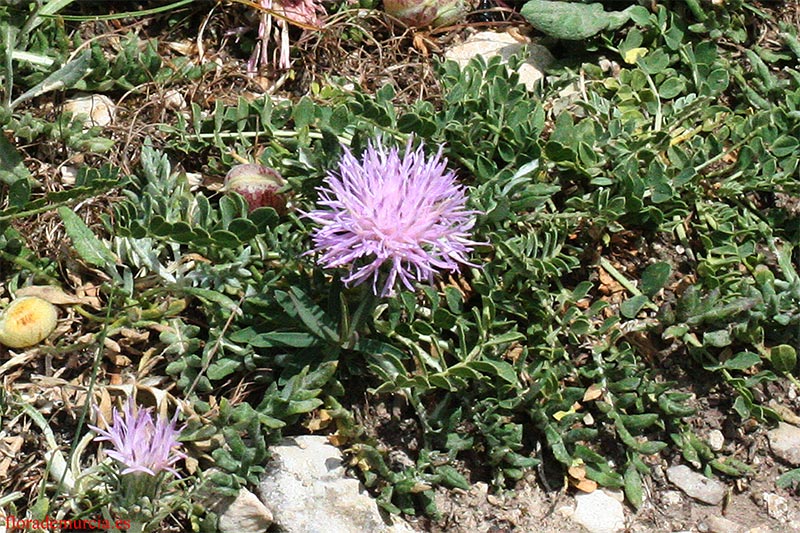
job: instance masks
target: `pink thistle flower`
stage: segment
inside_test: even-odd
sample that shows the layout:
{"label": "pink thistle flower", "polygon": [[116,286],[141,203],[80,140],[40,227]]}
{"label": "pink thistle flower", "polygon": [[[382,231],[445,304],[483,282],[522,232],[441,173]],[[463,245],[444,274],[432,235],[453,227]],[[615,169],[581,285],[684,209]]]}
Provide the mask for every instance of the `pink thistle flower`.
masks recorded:
{"label": "pink thistle flower", "polygon": [[435,273],[441,270],[455,272],[462,265],[476,266],[468,262],[467,256],[477,243],[470,238],[477,211],[466,210],[467,196],[463,186],[457,185],[454,172],[447,169],[447,160],[442,157],[442,147],[432,158],[426,158],[422,145],[413,151],[411,138],[401,158],[397,149],[375,148],[371,142],[359,162],[346,147],[337,172],[329,173],[323,186],[319,188],[318,208],[305,215],[321,226],[313,232],[314,251],[319,252],[318,263],[327,269],[349,265],[349,273],[342,281],[347,285],[357,285],[372,277],[373,293],[378,294],[377,286],[382,266],[387,265],[389,272],[380,292],[381,296],[393,295],[396,279],[409,290],[414,290],[412,280],[432,282]]}
{"label": "pink thistle flower", "polygon": [[[113,424],[106,430],[90,425],[88,426],[99,435],[94,441],[109,441],[114,449],[105,453],[127,467],[121,474],[141,472],[154,476],[164,470],[181,477],[172,465],[187,455],[174,449],[181,445],[177,440],[181,430],[176,428],[177,412],[171,421],[159,415],[154,422],[150,407],[146,409],[137,408],[132,398],[129,398],[124,408],[124,419],[115,406],[113,410]],[[99,417],[108,425],[98,410]]]}

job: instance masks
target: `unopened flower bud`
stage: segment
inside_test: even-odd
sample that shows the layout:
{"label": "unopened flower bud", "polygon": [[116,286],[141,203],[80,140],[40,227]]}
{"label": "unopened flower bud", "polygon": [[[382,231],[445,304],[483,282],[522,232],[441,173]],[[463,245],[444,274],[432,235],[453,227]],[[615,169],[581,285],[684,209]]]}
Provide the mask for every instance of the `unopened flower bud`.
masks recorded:
{"label": "unopened flower bud", "polygon": [[225,190],[235,192],[243,196],[248,204],[250,212],[260,207],[271,207],[279,213],[284,213],[286,209],[286,199],[284,194],[279,192],[281,188],[285,186],[286,182],[276,170],[259,164],[243,164],[232,167],[225,177]]}
{"label": "unopened flower bud", "polygon": [[398,19],[404,24],[411,27],[419,27],[430,26],[437,27],[452,24],[465,16],[469,10],[468,3],[464,0],[383,0],[384,8],[387,14]]}

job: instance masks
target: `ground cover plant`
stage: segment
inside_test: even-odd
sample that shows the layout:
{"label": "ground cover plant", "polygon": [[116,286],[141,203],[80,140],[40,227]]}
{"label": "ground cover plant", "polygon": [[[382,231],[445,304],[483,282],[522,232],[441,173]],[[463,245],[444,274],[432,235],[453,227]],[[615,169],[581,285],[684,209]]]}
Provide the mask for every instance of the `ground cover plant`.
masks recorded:
{"label": "ground cover plant", "polygon": [[[0,298],[40,297],[60,307],[60,322],[44,344],[0,349],[0,449],[14,460],[0,463],[0,511],[30,519],[104,517],[144,530],[215,530],[217,515],[205,502],[210,492],[229,494],[256,484],[269,459],[269,445],[288,435],[319,432],[346,451],[355,472],[389,513],[426,516],[432,529],[440,515],[433,497],[439,488],[466,489],[479,480],[506,492],[531,475],[548,490],[621,489],[633,509],[643,506],[652,473],[665,463],[684,462],[710,476],[746,481],[753,473],[747,440],[796,410],[800,276],[797,269],[800,84],[797,4],[677,2],[640,6],[533,1],[476,13],[449,27],[406,29],[370,2],[313,4],[305,22],[271,4],[195,2],[97,4],[55,0],[0,4]],[[477,58],[462,68],[435,53],[475,25],[522,27],[551,48],[558,59],[536,90],[527,90],[509,64]],[[273,169],[267,206],[224,176],[243,162]],[[79,93],[106,94],[117,108],[110,126],[75,115],[64,103]],[[705,440],[709,410],[724,421],[730,446],[714,451]],[[785,467],[773,480],[778,490],[794,491],[800,472]],[[142,432],[154,446],[130,445],[123,436]],[[395,405],[396,415],[379,417],[374,405]]]}

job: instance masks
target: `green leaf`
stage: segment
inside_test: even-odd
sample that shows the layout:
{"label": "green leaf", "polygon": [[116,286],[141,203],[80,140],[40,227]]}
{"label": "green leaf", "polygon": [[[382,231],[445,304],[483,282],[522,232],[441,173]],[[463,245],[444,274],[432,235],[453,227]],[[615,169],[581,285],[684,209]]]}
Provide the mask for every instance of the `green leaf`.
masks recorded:
{"label": "green leaf", "polygon": [[230,336],[231,341],[239,343],[245,343],[255,347],[263,348],[274,347],[286,347],[305,348],[317,345],[320,340],[317,336],[304,332],[269,332],[257,334],[250,327],[236,332]]}
{"label": "green leaf", "polygon": [[253,221],[241,218],[237,218],[232,220],[227,229],[235,235],[241,242],[246,242],[255,237],[258,233],[258,229]]}
{"label": "green leaf", "polygon": [[575,151],[560,142],[554,140],[550,140],[545,144],[544,151],[545,155],[553,162],[574,162],[577,157]]}
{"label": "green leaf", "polygon": [[407,113],[399,117],[397,124],[398,130],[404,133],[413,133],[423,138],[431,136],[436,132],[436,124],[430,120],[422,117],[414,113]]}
{"label": "green leaf", "polygon": [[220,380],[237,371],[242,365],[242,363],[233,359],[223,358],[209,365],[207,372],[208,378],[215,381]]}
{"label": "green leaf", "polygon": [[208,305],[208,304],[220,306],[232,312],[241,312],[237,303],[227,296],[223,294],[213,290],[191,287],[182,287],[181,289],[184,293],[192,295],[197,297]]}
{"label": "green leaf", "polygon": [[11,185],[20,180],[32,180],[31,175],[24,163],[22,157],[15,148],[8,140],[4,134],[0,133],[0,181],[5,183]]}
{"label": "green leaf", "polygon": [[585,4],[545,0],[531,0],[522,7],[520,12],[534,28],[552,37],[567,40],[582,40],[593,36],[604,30],[611,30],[619,28],[629,20],[631,15],[631,8],[621,11],[606,12],[601,3]]}
{"label": "green leaf", "polygon": [[15,208],[23,209],[30,200],[31,192],[31,185],[28,179],[20,179],[11,184],[8,193],[8,202],[10,207]]}
{"label": "green leaf", "polygon": [[660,420],[660,415],[655,413],[647,413],[643,414],[625,415],[623,414],[619,416],[625,426],[629,431],[636,432],[640,431],[654,424]]}
{"label": "green leaf", "polygon": [[789,471],[781,475],[776,481],[776,485],[781,488],[787,488],[800,485],[800,468]]}
{"label": "green leaf", "polygon": [[708,370],[718,370],[722,369],[733,370],[746,370],[760,363],[761,363],[761,358],[758,354],[751,352],[745,351],[739,353],[734,357],[718,365],[707,367]]}
{"label": "green leaf", "polygon": [[103,242],[98,239],[87,225],[83,221],[80,217],[67,207],[62,206],[57,210],[64,223],[66,232],[71,239],[75,250],[84,261],[94,266],[101,267],[109,266],[115,264],[117,260],[113,253],[109,250]]}
{"label": "green leaf", "polygon": [[711,71],[704,82],[711,90],[711,94],[717,94],[723,91],[728,87],[729,81],[729,74],[727,70],[722,68]]}
{"label": "green leaf", "polygon": [[795,369],[797,362],[797,353],[794,347],[784,344],[773,347],[770,351],[770,357],[772,365],[778,372],[789,373]]}
{"label": "green leaf", "polygon": [[223,448],[217,448],[211,454],[217,467],[221,468],[230,472],[236,472],[239,466],[239,462],[233,458],[229,452]]}
{"label": "green leaf", "polygon": [[732,343],[730,333],[726,328],[721,330],[711,331],[703,333],[703,344],[715,347],[723,347],[728,346]]}
{"label": "green leaf", "polygon": [[292,113],[296,129],[301,129],[310,125],[314,121],[315,106],[312,100],[308,97],[304,96],[294,107]]}
{"label": "green leaf", "polygon": [[626,497],[637,511],[641,506],[643,502],[643,486],[640,474],[631,462],[624,473],[624,490]]}
{"label": "green leaf", "polygon": [[547,423],[544,428],[545,435],[554,457],[563,464],[569,466],[572,464],[572,459],[569,454],[559,431],[556,427],[549,423]]}
{"label": "green leaf", "polygon": [[669,57],[662,49],[656,49],[651,52],[637,61],[637,65],[646,73],[652,75],[658,74],[667,68],[669,64]]}
{"label": "green leaf", "polygon": [[339,342],[339,336],[336,330],[336,324],[325,312],[322,308],[317,305],[302,291],[298,288],[292,287],[288,293],[283,291],[276,291],[275,296],[277,301],[290,315],[299,317],[309,331],[329,343],[336,344]]}
{"label": "green leaf", "polygon": [[485,374],[491,375],[495,375],[513,386],[517,383],[517,374],[512,365],[504,361],[490,359],[486,359],[481,361],[474,361],[468,364],[469,366],[476,369]]}
{"label": "green leaf", "polygon": [[623,302],[620,306],[620,311],[624,317],[631,319],[634,318],[649,301],[646,295],[636,295]]}
{"label": "green leaf", "polygon": [[651,297],[655,295],[666,283],[671,273],[671,266],[665,262],[659,262],[651,265],[646,268],[642,274],[641,286],[641,290],[646,296]]}
{"label": "green leaf", "polygon": [[91,51],[87,49],[76,58],[69,62],[59,69],[51,74],[41,82],[19,96],[10,104],[10,108],[13,109],[23,102],[37,97],[49,92],[62,90],[70,88],[87,74],[90,70]]}
{"label": "green leaf", "polygon": [[487,347],[507,344],[525,339],[525,335],[523,333],[516,331],[511,331],[492,337],[485,343],[484,347]]}
{"label": "green leaf", "polygon": [[442,476],[441,483],[444,485],[451,488],[457,488],[469,491],[470,485],[466,478],[452,466],[448,465],[444,465],[436,469],[437,473]]}
{"label": "green leaf", "polygon": [[790,155],[796,151],[800,145],[797,138],[787,135],[780,135],[771,145],[771,149],[774,154],[779,157],[785,157]]}

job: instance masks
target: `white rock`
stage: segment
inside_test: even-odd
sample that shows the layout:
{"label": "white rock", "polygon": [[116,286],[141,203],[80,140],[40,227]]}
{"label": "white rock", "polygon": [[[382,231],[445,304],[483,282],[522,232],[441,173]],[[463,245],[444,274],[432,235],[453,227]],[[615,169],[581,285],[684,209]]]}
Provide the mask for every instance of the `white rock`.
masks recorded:
{"label": "white rock", "polygon": [[116,113],[116,106],[106,95],[101,95],[93,94],[71,98],[64,103],[64,111],[72,114],[76,120],[80,120],[86,128],[94,126],[105,126],[110,124],[114,121]]}
{"label": "white rock", "polygon": [[780,422],[777,428],[769,431],[767,435],[772,452],[778,457],[794,466],[800,466],[800,428],[783,422]]}
{"label": "white rock", "polygon": [[607,494],[601,489],[588,494],[581,493],[575,496],[576,506],[572,519],[583,526],[590,533],[614,533],[625,529],[625,519],[623,506],[617,499]]}
{"label": "white rock", "polygon": [[720,430],[714,429],[716,430],[712,430],[708,433],[707,440],[709,447],[714,451],[719,451],[723,448],[725,441],[724,436]]}
{"label": "white rock", "polygon": [[320,436],[299,436],[285,440],[279,445],[271,448],[272,458],[259,486],[259,494],[271,511],[280,531],[287,533],[410,533],[414,531],[406,524],[401,522],[390,526],[382,517],[375,502],[356,479],[346,477],[340,451]]}
{"label": "white rock", "polygon": [[571,505],[566,505],[559,507],[556,511],[557,514],[566,518],[570,518],[573,517],[575,511],[575,507]]}
{"label": "white rock", "polygon": [[726,485],[716,480],[710,479],[684,465],[669,467],[666,472],[668,480],[674,484],[685,493],[691,497],[702,502],[712,505],[718,505],[725,496],[727,489]]}
{"label": "white rock", "polygon": [[662,492],[660,500],[662,505],[668,507],[681,504],[682,502],[682,497],[680,492],[676,491],[669,490]]}
{"label": "white rock", "polygon": [[710,516],[707,518],[708,530],[712,533],[741,533],[745,528],[739,524],[721,516]]}
{"label": "white rock", "polygon": [[72,186],[75,184],[78,173],[78,169],[74,167],[68,166],[64,166],[60,167],[59,171],[61,176],[61,184],[68,186]]}
{"label": "white rock", "polygon": [[520,82],[524,84],[528,90],[533,90],[539,80],[544,77],[544,70],[554,59],[548,49],[540,45],[519,42],[515,37],[508,33],[501,33],[486,31],[472,35],[462,43],[452,47],[445,52],[445,58],[455,61],[463,68],[472,58],[481,55],[486,61],[495,56],[500,55],[504,63],[515,54],[528,57],[525,63],[521,64],[518,71],[520,78]]}
{"label": "white rock", "polygon": [[782,522],[788,522],[792,519],[791,512],[787,499],[777,494],[768,492],[761,495],[766,505],[767,511],[770,517],[771,517]]}
{"label": "white rock", "polygon": [[222,512],[219,519],[218,528],[221,533],[265,533],[272,523],[273,518],[270,512],[258,498],[255,494],[245,489],[240,489],[238,496]]}
{"label": "white rock", "polygon": [[165,92],[163,98],[163,103],[166,108],[174,110],[180,110],[184,109],[188,106],[184,97],[180,92],[175,89],[171,89]]}

